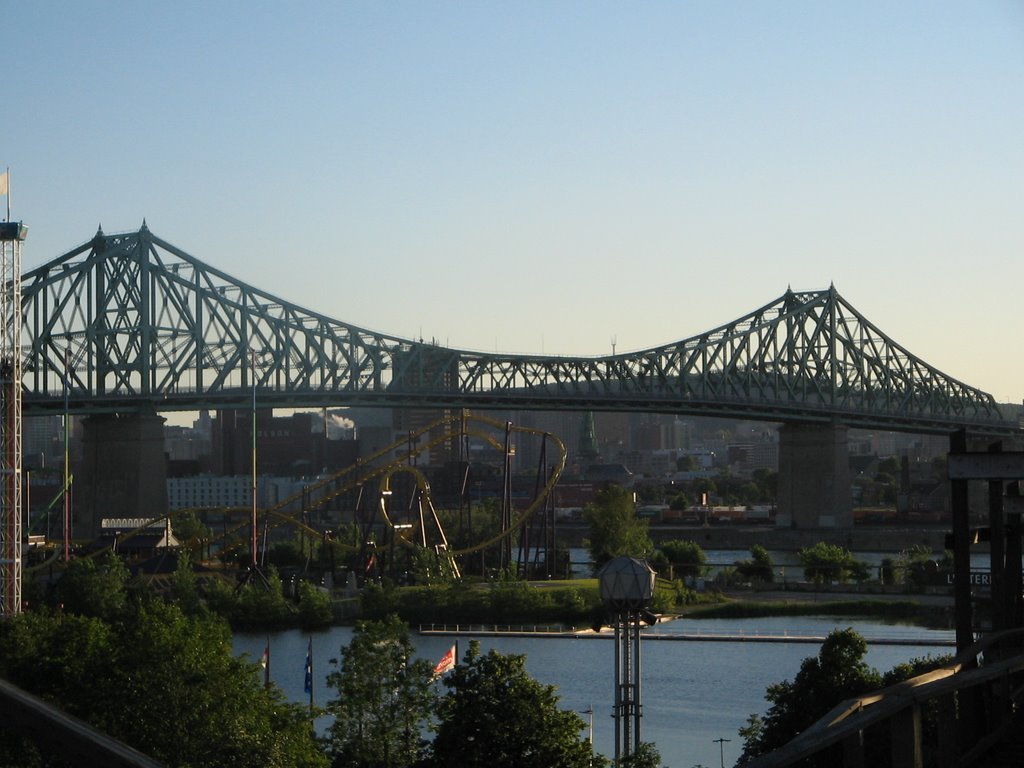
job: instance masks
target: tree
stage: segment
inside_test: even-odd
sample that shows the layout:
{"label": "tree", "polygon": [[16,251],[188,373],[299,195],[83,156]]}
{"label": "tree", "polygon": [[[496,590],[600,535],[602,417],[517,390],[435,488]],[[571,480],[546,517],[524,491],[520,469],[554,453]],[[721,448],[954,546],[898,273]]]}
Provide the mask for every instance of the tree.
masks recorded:
{"label": "tree", "polygon": [[759,544],[755,544],[750,548],[751,559],[735,562],[736,571],[742,579],[751,581],[772,582],[774,577],[772,560],[766,548]]}
{"label": "tree", "polygon": [[860,580],[867,576],[866,569],[863,564],[857,561],[850,552],[841,546],[819,542],[811,546],[799,550],[798,556],[804,568],[805,577],[817,583],[833,581],[845,582],[850,577]]}
{"label": "tree", "polygon": [[329,703],[327,709],[336,718],[329,731],[329,749],[335,766],[349,766],[361,768],[401,768],[415,764],[425,756],[426,744],[421,735],[436,702],[437,694],[432,684],[433,668],[429,661],[422,659],[412,660],[413,648],[406,625],[395,615],[381,621],[366,621],[358,623],[349,645],[342,649],[342,660],[331,659],[334,669],[327,677],[327,685],[338,692],[338,697]]}
{"label": "tree", "polygon": [[688,540],[670,540],[660,545],[660,550],[672,566],[677,576],[696,577],[703,574],[706,566],[706,555],[700,545],[696,542]]}
{"label": "tree", "polygon": [[279,688],[263,689],[256,666],[232,655],[229,628],[222,620],[214,617],[190,619],[175,606],[154,600],[142,604],[133,618],[118,630],[116,663],[104,680],[106,706],[100,728],[128,742],[138,739],[146,752],[170,765],[213,766],[257,765],[266,766],[326,766],[326,761],[309,727],[307,709],[287,702]]}
{"label": "tree", "polygon": [[881,688],[882,676],[863,661],[868,646],[863,637],[852,629],[832,631],[824,641],[817,656],[805,658],[793,681],[785,681],[768,686],[765,698],[773,704],[763,719],[753,714],[748,720],[748,725],[739,731],[744,740],[744,748],[741,763],[780,747],[816,721],[841,701]]}
{"label": "tree", "polygon": [[232,655],[228,625],[215,616],[188,617],[177,606],[158,600],[129,600],[123,614],[111,622],[84,616],[38,613],[22,614],[0,624],[0,676],[60,706],[63,710],[168,765],[186,765],[196,768],[226,768],[239,765],[322,768],[328,764],[314,737],[305,708],[287,702],[278,688],[264,689],[255,665]]}
{"label": "tree", "polygon": [[[866,664],[867,642],[855,630],[849,628],[831,632],[824,642],[817,657],[806,657],[793,681],[785,681],[769,686],[765,698],[773,704],[764,717],[753,714],[739,731],[744,740],[744,749],[739,765],[779,748],[810,726],[844,700],[896,684],[951,662],[952,656],[917,658],[897,665],[884,675]],[[923,726],[927,733],[935,734],[940,725],[935,702],[923,710]],[[818,758],[800,763],[811,768],[818,765],[828,768],[842,761],[823,753]],[[874,750],[887,753],[886,744],[872,744]],[[865,764],[872,765],[881,762],[869,754]],[[925,738],[925,743],[935,743],[936,737]],[[933,764],[934,760],[926,760],[925,764]]]}
{"label": "tree", "polygon": [[305,580],[300,580],[296,587],[298,602],[298,614],[301,625],[305,628],[330,626],[333,618],[333,610],[330,596],[328,592]]}
{"label": "tree", "polygon": [[658,768],[661,764],[661,755],[653,743],[647,742],[641,742],[636,750],[619,761],[618,768]]}
{"label": "tree", "polygon": [[171,524],[174,535],[180,542],[182,549],[197,556],[197,559],[202,559],[203,546],[214,536],[210,530],[198,517],[197,513],[193,510],[188,510],[172,517]]}
{"label": "tree", "polygon": [[473,640],[462,660],[443,681],[448,690],[437,707],[438,721],[431,762],[438,767],[459,766],[463,768],[588,768],[593,754],[589,743],[580,737],[585,722],[574,712],[559,709],[555,687],[537,682],[525,672],[525,656],[515,654],[505,655],[492,650],[485,655],[481,654],[479,642]]}
{"label": "tree", "polygon": [[58,607],[64,612],[110,620],[120,615],[125,608],[127,596],[126,587],[129,575],[122,561],[111,551],[100,556],[74,559],[56,584],[55,597]]}
{"label": "tree", "polygon": [[596,494],[594,501],[584,506],[583,517],[589,528],[588,547],[596,570],[615,557],[624,555],[645,559],[655,549],[647,531],[647,521],[637,517],[632,495],[620,486],[612,485]]}

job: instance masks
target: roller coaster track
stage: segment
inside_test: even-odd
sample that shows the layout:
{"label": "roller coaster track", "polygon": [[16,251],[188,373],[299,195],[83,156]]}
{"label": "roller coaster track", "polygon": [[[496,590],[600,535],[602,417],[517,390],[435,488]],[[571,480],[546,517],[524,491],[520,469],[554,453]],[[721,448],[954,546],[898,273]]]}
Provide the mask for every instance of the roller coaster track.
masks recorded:
{"label": "roller coaster track", "polygon": [[[274,505],[258,512],[265,536],[286,524],[318,537],[323,534],[300,519],[305,510],[287,511],[289,507],[304,501],[312,508],[324,506],[336,498],[375,481],[379,483],[377,519],[396,534],[395,541],[409,547],[417,546],[412,537],[417,533],[421,534],[420,545],[426,544],[426,534],[415,526],[398,530],[385,502],[390,479],[394,474],[402,472],[412,474],[426,504],[431,505],[429,483],[425,475],[411,464],[412,460],[449,441],[466,436],[478,438],[499,449],[504,449],[504,443],[483,427],[550,440],[557,450],[557,457],[551,472],[532,500],[499,533],[484,540],[446,552],[446,556],[453,558],[469,555],[491,547],[519,531],[546,501],[564,469],[567,453],[564,443],[556,436],[542,430],[505,423],[483,415],[462,414],[440,418],[372,454],[365,459],[317,481]],[[141,525],[116,537],[114,548],[158,524],[189,513],[238,516],[240,521],[211,540],[211,544],[221,544],[221,554],[229,553],[242,544],[231,540],[233,536],[250,525],[251,508],[200,507],[177,510],[163,516],[150,519]],[[352,551],[355,546],[334,539],[331,544],[338,549]],[[43,563],[26,568],[26,572],[35,571],[53,561],[52,557]],[[441,538],[446,537],[435,513],[433,518]],[[467,428],[474,421],[481,428]],[[401,450],[402,456],[393,458]]]}

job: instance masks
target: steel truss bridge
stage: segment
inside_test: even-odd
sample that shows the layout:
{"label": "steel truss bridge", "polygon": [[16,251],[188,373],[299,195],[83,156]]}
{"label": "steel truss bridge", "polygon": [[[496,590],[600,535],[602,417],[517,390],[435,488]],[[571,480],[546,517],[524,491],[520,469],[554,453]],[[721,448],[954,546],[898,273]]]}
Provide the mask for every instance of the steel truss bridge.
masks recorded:
{"label": "steel truss bridge", "polygon": [[23,276],[24,410],[26,416],[67,409],[74,413],[190,410],[250,406],[254,392],[265,407],[307,407],[357,405],[515,409],[620,410],[720,416],[803,423],[836,423],[866,428],[943,433],[962,428],[988,434],[1012,434],[993,397],[946,375],[911,354],[864,317],[832,287],[818,291],[787,291],[779,298],[721,327],[674,343],[638,352],[596,357],[491,354],[450,348],[367,330],[300,307],[221,272],[153,234],[144,223],[137,232],[108,235],[99,230],[91,240]]}

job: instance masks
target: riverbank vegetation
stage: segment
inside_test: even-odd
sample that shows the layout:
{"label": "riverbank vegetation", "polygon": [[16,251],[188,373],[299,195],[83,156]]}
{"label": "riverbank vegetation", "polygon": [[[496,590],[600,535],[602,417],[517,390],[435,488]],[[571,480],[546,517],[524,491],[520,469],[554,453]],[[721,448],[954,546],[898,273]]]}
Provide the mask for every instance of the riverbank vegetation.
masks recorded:
{"label": "riverbank vegetation", "polygon": [[[579,714],[560,708],[556,689],[528,676],[523,655],[485,652],[473,641],[462,658],[436,670],[430,661],[414,658],[407,623],[396,616],[357,624],[351,640],[333,660],[327,684],[336,694],[321,711],[290,703],[278,687],[264,682],[260,666],[232,654],[229,625],[201,602],[180,604],[128,586],[125,570],[115,558],[76,567],[61,593],[70,601],[57,611],[42,605],[0,623],[0,677],[166,765],[211,768],[257,765],[273,768],[440,768],[454,765],[499,768],[608,768],[609,760],[593,752]],[[64,768],[70,765],[57,749],[30,740],[0,723],[0,764],[32,768]],[[652,744],[621,765],[626,768],[655,768],[661,763]],[[335,718],[324,739],[315,737],[309,718],[327,713]]]}
{"label": "riverbank vegetation", "polygon": [[[883,674],[863,661],[868,647],[865,639],[851,628],[830,633],[816,656],[805,658],[792,682],[787,680],[768,686],[765,699],[772,704],[765,715],[751,714],[739,734],[745,743],[739,765],[779,748],[813,724],[841,702],[903,681],[948,663],[952,657],[948,655],[913,659]],[[808,768],[828,768],[842,763],[842,755],[832,751],[800,762]],[[880,754],[867,756],[866,765],[886,764],[889,756],[883,743]],[[923,727],[934,734],[937,719],[926,715],[922,720]],[[923,741],[934,745],[934,736]]]}
{"label": "riverbank vegetation", "polygon": [[[56,592],[61,600],[52,608],[38,602],[31,610],[0,623],[0,677],[169,766],[184,765],[205,768],[251,765],[278,767],[326,768],[328,763],[309,726],[309,711],[286,700],[279,688],[262,686],[259,666],[233,655],[229,625],[202,605],[169,602],[144,589],[129,589],[126,569],[115,556],[98,561],[78,560],[66,572]],[[11,730],[0,730],[0,764],[29,767],[63,765]]]}

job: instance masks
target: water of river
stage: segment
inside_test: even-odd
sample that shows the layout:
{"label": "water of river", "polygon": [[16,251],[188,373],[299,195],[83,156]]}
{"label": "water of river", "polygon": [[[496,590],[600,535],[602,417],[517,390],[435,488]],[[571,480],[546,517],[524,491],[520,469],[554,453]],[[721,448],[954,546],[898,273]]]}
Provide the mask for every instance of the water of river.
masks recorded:
{"label": "water of river", "polygon": [[[764,692],[769,684],[794,677],[803,659],[817,653],[817,644],[654,640],[642,642],[642,740],[655,742],[667,767],[719,766],[719,737],[731,740],[723,744],[725,765],[733,765],[743,745],[737,731],[751,714],[766,711]],[[614,752],[614,730],[611,712],[613,697],[613,642],[607,639],[517,638],[481,638],[482,648],[526,655],[527,670],[536,680],[558,686],[561,706],[582,713],[592,707],[595,749],[610,757]],[[889,625],[852,619],[786,617],[736,620],[676,620],[644,631],[663,633],[713,632],[781,633],[823,635],[834,628],[852,626],[868,638],[891,638],[894,634],[920,641],[921,645],[870,645],[867,662],[883,672],[910,658],[951,652],[930,643],[951,640],[952,632]],[[310,700],[303,690],[305,656],[310,635],[293,630],[271,633],[271,678],[291,700],[302,703]],[[315,674],[314,699],[319,706],[334,697],[334,691],[325,688],[325,677],[331,669],[329,659],[339,657],[341,648],[351,639],[351,627],[336,627],[312,635]],[[413,635],[418,655],[435,662],[453,643],[453,637]],[[268,635],[239,633],[234,638],[235,651],[257,660],[268,640]],[[316,724],[322,732],[329,724],[329,718],[323,718]],[[460,656],[469,639],[459,637]]]}

